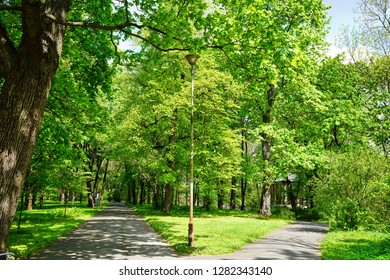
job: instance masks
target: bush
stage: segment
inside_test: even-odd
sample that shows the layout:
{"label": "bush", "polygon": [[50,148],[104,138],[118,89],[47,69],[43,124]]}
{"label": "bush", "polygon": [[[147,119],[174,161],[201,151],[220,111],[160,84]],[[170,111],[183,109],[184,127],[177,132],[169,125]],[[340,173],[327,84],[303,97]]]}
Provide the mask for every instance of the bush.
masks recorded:
{"label": "bush", "polygon": [[298,207],[295,212],[295,215],[297,220],[308,221],[317,221],[321,219],[322,218],[319,210],[317,209],[319,208],[306,208]]}
{"label": "bush", "polygon": [[278,207],[273,207],[271,210],[273,216],[275,217],[275,216],[281,219],[290,220],[295,220],[295,215],[293,211],[289,208],[284,206],[276,206]]}
{"label": "bush", "polygon": [[389,166],[386,158],[379,153],[365,149],[357,149],[352,151],[334,156],[328,170],[322,175],[322,179],[316,191],[315,201],[320,210],[331,222],[330,226],[341,229],[353,229],[384,230],[389,227],[389,213],[388,209],[389,205],[388,196],[390,192],[390,186],[387,181],[389,174]]}

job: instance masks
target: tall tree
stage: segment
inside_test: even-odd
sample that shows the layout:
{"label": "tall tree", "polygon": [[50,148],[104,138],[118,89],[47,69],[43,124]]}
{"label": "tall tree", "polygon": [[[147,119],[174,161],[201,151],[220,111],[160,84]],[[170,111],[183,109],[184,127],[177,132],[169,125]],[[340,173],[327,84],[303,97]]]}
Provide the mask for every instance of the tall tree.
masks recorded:
{"label": "tall tree", "polygon": [[390,100],[389,96],[390,88],[390,74],[389,70],[390,60],[390,23],[390,19],[389,15],[390,9],[390,5],[388,0],[373,1],[371,0],[361,0],[358,11],[357,21],[358,25],[355,29],[346,28],[340,42],[343,47],[347,47],[347,54],[352,60],[356,69],[364,81],[362,86],[367,93],[366,106],[369,112],[367,130],[370,140],[380,147],[385,154],[389,155],[390,139],[389,129],[390,125],[389,111],[390,109]]}
{"label": "tall tree", "polygon": [[[184,185],[189,175],[189,107],[190,95],[188,67],[183,55],[175,53],[160,55],[150,51],[145,61],[129,75],[125,73],[119,75],[117,82],[119,106],[114,111],[117,123],[112,132],[118,156],[117,160],[124,160],[128,165],[137,166],[131,169],[137,170],[150,181],[158,182],[155,186],[154,195],[164,194],[162,198],[154,201],[161,201],[162,210],[166,213],[170,211],[173,201],[173,192],[180,189],[180,185]],[[226,186],[220,182],[227,182],[239,172],[239,150],[240,136],[234,127],[237,117],[238,100],[241,93],[238,86],[229,74],[218,71],[218,64],[212,54],[204,53],[198,63],[196,73],[195,108],[195,145],[196,149],[195,164],[196,181],[203,194],[211,197],[216,191],[216,187]],[[157,180],[151,180],[154,176]],[[154,205],[160,206],[159,202]]]}
{"label": "tall tree", "polygon": [[[171,49],[182,49],[187,44],[186,49],[192,41],[192,30],[188,19],[194,20],[203,16],[204,5],[203,1],[197,0],[189,2],[185,7],[178,1],[169,1],[169,5],[164,1],[107,1],[97,0],[84,3],[68,0],[5,0],[0,3],[0,74],[2,87],[0,97],[0,173],[0,252],[7,252],[7,238],[10,226],[16,210],[18,198],[30,163],[48,95],[60,60],[66,27],[85,27],[96,28],[110,31],[119,30],[128,37],[135,37],[146,41],[164,51]],[[130,12],[135,7],[142,9],[143,13]],[[183,24],[189,28],[182,28]]]}
{"label": "tall tree", "polygon": [[250,110],[247,115],[258,135],[259,149],[258,154],[261,154],[262,162],[260,166],[264,175],[263,180],[262,203],[259,212],[266,215],[271,215],[271,186],[274,179],[274,174],[272,166],[272,150],[274,133],[278,133],[275,127],[277,119],[274,113],[275,102],[282,91],[284,86],[298,77],[318,59],[319,52],[324,44],[325,26],[327,22],[325,12],[326,8],[320,0],[302,1],[287,0],[289,1],[269,0],[271,1],[244,1],[240,6],[234,1],[219,1],[224,4],[214,18],[218,25],[217,29],[224,30],[216,34],[214,40],[219,43],[231,62],[231,70],[237,78],[244,80],[247,86],[246,91],[249,96]]}

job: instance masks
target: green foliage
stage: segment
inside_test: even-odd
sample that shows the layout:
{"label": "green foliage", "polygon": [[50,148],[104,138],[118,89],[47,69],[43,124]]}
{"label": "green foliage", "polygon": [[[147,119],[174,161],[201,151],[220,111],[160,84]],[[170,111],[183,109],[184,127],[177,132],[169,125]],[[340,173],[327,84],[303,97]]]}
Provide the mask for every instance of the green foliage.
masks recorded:
{"label": "green foliage", "polygon": [[287,207],[281,206],[283,207],[274,207],[272,208],[272,212],[273,216],[275,216],[281,219],[291,220],[295,220],[295,215],[293,211]]}
{"label": "green foliage", "polygon": [[[142,177],[151,184],[156,184],[159,188],[169,185],[179,189],[185,184],[189,177],[190,127],[190,112],[191,76],[189,72],[190,68],[182,54],[176,53],[163,54],[151,51],[143,53],[142,63],[130,73],[125,70],[116,77],[116,100],[112,106],[116,125],[112,127],[111,134],[112,149],[116,159],[123,162],[135,174]],[[194,121],[195,147],[195,174],[197,183],[200,187],[203,194],[211,194],[218,187],[226,187],[233,176],[239,173],[240,153],[240,136],[236,128],[236,116],[238,108],[238,100],[241,94],[240,87],[229,74],[219,71],[216,59],[213,55],[205,53],[198,62],[195,71],[195,117]]]}
{"label": "green foliage", "polygon": [[65,40],[60,65],[55,77],[48,101],[33,157],[29,175],[26,182],[34,187],[35,192],[63,188],[79,193],[84,192],[86,180],[93,178],[94,175],[88,166],[95,164],[86,147],[102,145],[106,136],[105,129],[109,122],[108,110],[104,106],[104,100],[110,97],[111,81],[115,69],[109,64],[109,60],[113,55],[113,48],[108,34],[103,32],[83,29],[68,30]]}
{"label": "green foliage", "polygon": [[387,159],[375,150],[369,150],[363,147],[358,148],[342,154],[334,155],[328,168],[321,176],[321,180],[317,189],[315,200],[322,213],[326,215],[331,221],[330,227],[345,229],[374,229],[389,230],[390,219],[389,212],[389,203],[390,185],[388,184],[389,172],[389,167]]}
{"label": "green foliage", "polygon": [[295,216],[297,220],[308,221],[317,221],[322,219],[322,216],[318,208],[317,207],[313,208],[308,208],[298,207],[295,211]]}
{"label": "green foliage", "polygon": [[328,233],[320,246],[322,255],[322,259],[327,260],[390,260],[390,233],[384,233],[361,231],[337,231]]}

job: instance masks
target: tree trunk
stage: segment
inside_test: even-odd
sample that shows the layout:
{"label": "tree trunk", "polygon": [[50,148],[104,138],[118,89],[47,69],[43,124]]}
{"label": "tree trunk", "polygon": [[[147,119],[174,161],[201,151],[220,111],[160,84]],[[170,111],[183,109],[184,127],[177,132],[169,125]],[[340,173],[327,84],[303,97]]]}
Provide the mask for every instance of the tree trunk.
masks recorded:
{"label": "tree trunk", "polygon": [[74,205],[76,198],[76,194],[73,190],[72,192],[71,201],[72,207]]}
{"label": "tree trunk", "polygon": [[235,191],[236,185],[236,179],[234,176],[232,179],[232,188],[230,194],[230,200],[229,205],[231,210],[237,209],[236,208],[236,189]]}
{"label": "tree trunk", "polygon": [[65,202],[65,190],[62,186],[59,191],[60,191],[60,203],[63,205]]}
{"label": "tree trunk", "polygon": [[104,159],[98,154],[99,150],[100,149],[97,149],[96,162],[96,166],[95,177],[93,185],[92,193],[93,195],[93,197],[95,200],[98,192],[98,189],[99,177],[102,164]]}
{"label": "tree trunk", "polygon": [[[171,125],[169,137],[169,144],[167,148],[167,156],[168,158],[167,163],[170,172],[174,172],[175,164],[175,157],[169,154],[173,151],[171,151],[171,146],[175,144],[176,140],[177,118],[178,120],[178,109],[174,109],[171,119]],[[174,194],[174,187],[173,182],[168,182],[166,185],[165,189],[165,193],[163,205],[163,212],[168,214],[171,210],[173,204]]]}
{"label": "tree trunk", "polygon": [[29,211],[33,210],[33,201],[32,186],[30,185],[27,186],[26,205],[26,210]]}
{"label": "tree trunk", "polygon": [[43,209],[43,204],[44,198],[42,194],[39,199],[39,209]]}
{"label": "tree trunk", "polygon": [[89,178],[86,182],[87,186],[87,191],[88,203],[88,207],[90,208],[94,208],[94,200],[92,190],[92,182]]}
{"label": "tree trunk", "polygon": [[102,182],[101,195],[99,206],[100,208],[102,205],[102,203],[104,199],[105,190],[106,186],[106,182],[108,170],[109,163],[109,159],[106,159],[106,164],[105,164],[103,180]]}
{"label": "tree trunk", "polygon": [[270,185],[266,184],[263,186],[262,197],[262,204],[260,213],[264,215],[270,216],[271,214],[271,198]]}
{"label": "tree trunk", "polygon": [[145,196],[146,192],[145,187],[145,183],[143,179],[141,179],[139,180],[140,184],[140,192],[139,205],[143,205],[143,204],[145,201]]}
{"label": "tree trunk", "polygon": [[132,179],[131,182],[131,189],[132,203],[133,205],[137,205],[137,185],[136,181]]}
{"label": "tree trunk", "polygon": [[247,184],[246,180],[243,179],[245,178],[241,178],[241,203],[240,210],[246,210],[245,202],[246,190]]}
{"label": "tree trunk", "polygon": [[168,213],[171,211],[173,203],[174,193],[174,188],[172,184],[167,184],[165,188],[165,192],[163,204],[163,209],[162,209],[164,213]]}
{"label": "tree trunk", "polygon": [[153,205],[154,209],[161,209],[160,206],[160,200],[158,186],[156,181],[156,177],[155,180],[153,184],[153,197],[152,202],[153,200]]}
{"label": "tree trunk", "polygon": [[[264,167],[265,181],[263,186],[262,197],[262,204],[261,208],[259,212],[264,215],[268,216],[272,216],[271,209],[271,183],[272,179],[269,171],[269,167],[271,156],[271,136],[265,132],[261,134],[262,138],[262,156],[264,163]],[[274,97],[275,86],[271,84],[268,91],[266,95],[267,99],[267,102],[265,110],[263,110],[263,114],[262,119],[264,124],[268,125],[272,123],[271,112],[272,112],[272,108],[274,104]]]}
{"label": "tree trunk", "polygon": [[288,178],[286,182],[288,196],[292,207],[293,211],[296,211],[297,207],[296,198],[297,198],[293,190],[292,183]]}
{"label": "tree trunk", "polygon": [[0,95],[0,222],[0,253],[6,252],[8,248],[7,239],[9,234],[9,230],[17,208],[17,204],[30,163],[51,85],[58,66],[65,28],[46,17],[44,13],[50,13],[60,20],[65,20],[66,14],[70,4],[71,0],[56,1],[48,0],[43,3],[39,1],[22,1],[22,40],[18,48],[15,47],[4,26],[0,25],[0,76],[4,78],[4,82]]}
{"label": "tree trunk", "polygon": [[223,209],[224,199],[224,193],[222,189],[221,189],[219,190],[218,191],[218,209]]}
{"label": "tree trunk", "polygon": [[[245,201],[246,191],[247,187],[247,183],[246,179],[242,177],[241,180],[241,205],[240,210],[246,210]],[[243,133],[242,147],[241,145],[242,151],[242,157],[246,160],[248,153],[248,144],[244,136],[245,136]]]}

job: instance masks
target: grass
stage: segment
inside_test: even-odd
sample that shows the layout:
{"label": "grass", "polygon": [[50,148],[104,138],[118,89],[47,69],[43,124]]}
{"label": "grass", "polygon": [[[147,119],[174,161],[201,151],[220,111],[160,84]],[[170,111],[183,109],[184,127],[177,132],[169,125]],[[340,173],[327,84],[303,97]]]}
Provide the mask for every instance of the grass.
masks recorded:
{"label": "grass", "polygon": [[141,216],[145,218],[148,222],[160,235],[164,237],[177,252],[182,255],[215,255],[232,253],[240,249],[247,244],[252,242],[269,233],[274,230],[289,224],[290,221],[281,219],[261,217],[255,213],[239,211],[219,210],[205,211],[199,208],[195,208],[194,213],[195,248],[190,248],[187,246],[189,214],[189,207],[175,207],[170,215],[163,215],[160,210],[155,210],[149,205],[143,206],[132,206]]}
{"label": "grass", "polygon": [[385,233],[361,231],[337,231],[328,233],[321,245],[322,259],[329,260],[390,260],[390,233]]}
{"label": "grass", "polygon": [[64,206],[57,202],[49,201],[44,204],[43,209],[38,209],[30,211],[22,211],[22,217],[20,231],[17,230],[17,221],[19,217],[19,212],[16,213],[8,241],[9,243],[9,251],[15,253],[19,259],[25,259],[33,253],[49,244],[65,234],[68,233],[84,221],[96,215],[102,208],[89,208],[85,205],[76,204],[73,206],[68,205],[66,212],[66,217],[64,217]]}

